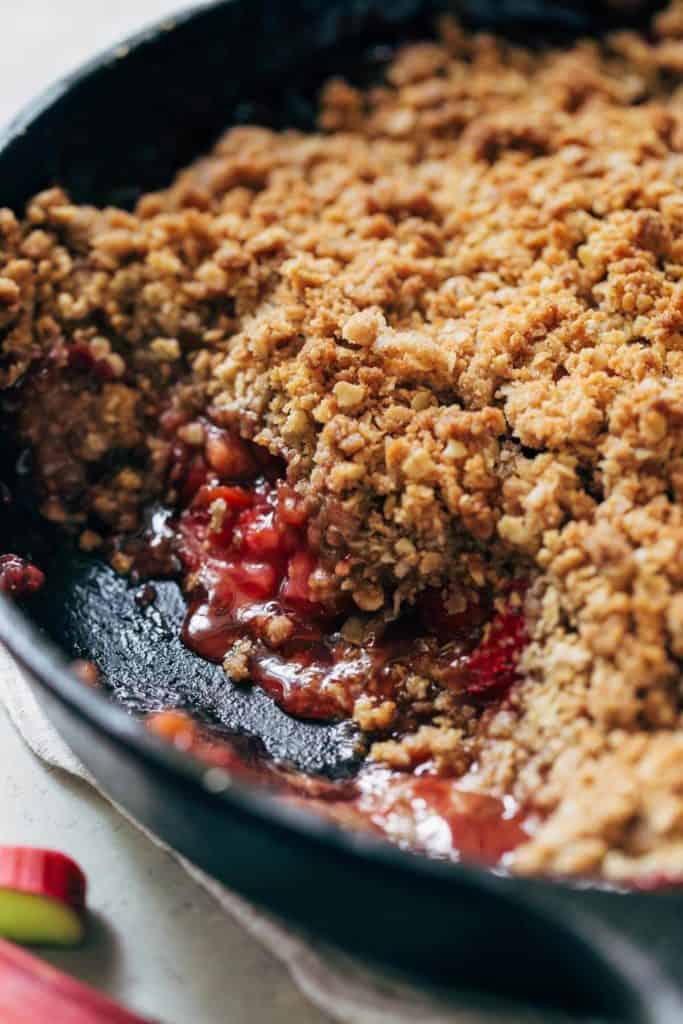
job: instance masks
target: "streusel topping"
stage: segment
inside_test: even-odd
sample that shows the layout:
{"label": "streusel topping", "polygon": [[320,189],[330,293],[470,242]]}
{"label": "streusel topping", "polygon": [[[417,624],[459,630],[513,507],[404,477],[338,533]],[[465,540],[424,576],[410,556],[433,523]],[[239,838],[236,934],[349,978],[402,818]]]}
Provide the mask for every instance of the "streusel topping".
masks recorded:
{"label": "streusel topping", "polygon": [[[21,224],[9,211],[0,212],[0,328],[3,333],[2,384],[13,385],[39,357],[50,369],[26,388],[21,431],[35,446],[48,516],[93,531],[134,529],[144,502],[163,492],[173,446],[156,426],[162,402],[185,418],[188,446],[205,444],[196,416],[208,410],[212,419],[285,460],[289,483],[305,503],[321,565],[312,583],[322,604],[348,595],[360,614],[389,618],[410,607],[425,589],[442,589],[455,612],[481,590],[520,575],[529,583],[524,607],[531,640],[519,666],[521,679],[506,702],[472,727],[472,714],[433,699],[430,719],[415,730],[375,743],[374,756],[404,768],[429,750],[467,773],[467,785],[539,808],[544,822],[513,860],[518,871],[600,872],[611,878],[683,872],[683,721],[681,714],[683,615],[683,5],[676,3],[655,21],[650,38],[626,32],[556,50],[531,51],[443,22],[440,42],[408,46],[395,56],[382,83],[364,92],[336,79],[324,89],[317,133],[235,128],[165,191],[143,197],[134,213],[75,206],[56,188],[33,199]],[[373,730],[390,715],[366,699],[355,712]],[[82,373],[99,375],[98,386],[83,390]]]}

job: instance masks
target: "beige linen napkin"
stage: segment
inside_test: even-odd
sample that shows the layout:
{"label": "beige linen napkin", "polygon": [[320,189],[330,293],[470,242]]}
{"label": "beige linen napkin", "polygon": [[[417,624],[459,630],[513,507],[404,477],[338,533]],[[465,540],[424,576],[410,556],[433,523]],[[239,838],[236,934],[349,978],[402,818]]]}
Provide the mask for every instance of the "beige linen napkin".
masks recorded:
{"label": "beige linen napkin", "polygon": [[[237,919],[244,929],[285,965],[294,981],[306,997],[334,1020],[348,1024],[517,1024],[551,1024],[547,1013],[522,1012],[496,1004],[463,997],[457,1004],[445,1003],[427,993],[389,978],[334,950],[316,948],[297,933],[260,911],[178,855],[174,854],[191,877],[212,895],[223,909]],[[13,723],[33,753],[50,765],[60,768],[89,782],[104,799],[109,799],[45,717],[22,671],[4,649],[0,646],[0,700],[5,706]],[[167,849],[164,843],[116,805],[118,811],[148,836],[151,842]]]}

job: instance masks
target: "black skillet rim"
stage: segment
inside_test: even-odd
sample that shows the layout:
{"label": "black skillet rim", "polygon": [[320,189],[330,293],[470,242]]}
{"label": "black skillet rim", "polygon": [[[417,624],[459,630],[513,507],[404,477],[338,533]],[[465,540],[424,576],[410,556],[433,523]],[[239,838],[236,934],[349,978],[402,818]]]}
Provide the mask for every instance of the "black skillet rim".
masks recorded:
{"label": "black skillet rim", "polygon": [[[520,878],[470,862],[448,862],[405,850],[390,842],[325,821],[311,812],[291,806],[272,794],[234,779],[222,789],[212,786],[213,776],[207,780],[208,767],[190,754],[178,751],[146,730],[141,722],[107,695],[84,686],[71,671],[63,652],[47,638],[12,600],[0,592],[0,642],[39,685],[69,711],[155,767],[214,802],[217,811],[243,814],[260,826],[295,833],[299,839],[324,846],[334,852],[378,864],[384,864],[409,876],[415,873],[442,883],[459,882],[498,892],[513,900],[545,891],[574,891],[587,888],[586,881],[567,878]],[[103,50],[52,83],[27,104],[0,131],[0,155],[18,137],[29,131],[33,122],[74,87],[165,32],[170,32],[231,0],[210,0],[161,17]],[[590,882],[587,887],[621,893],[626,891],[600,882]]]}

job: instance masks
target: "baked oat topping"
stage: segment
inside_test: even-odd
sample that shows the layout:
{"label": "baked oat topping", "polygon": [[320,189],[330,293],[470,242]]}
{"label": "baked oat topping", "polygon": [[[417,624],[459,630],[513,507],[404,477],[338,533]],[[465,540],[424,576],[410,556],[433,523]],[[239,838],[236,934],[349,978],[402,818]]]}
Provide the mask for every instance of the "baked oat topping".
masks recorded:
{"label": "baked oat topping", "polygon": [[[394,56],[382,83],[363,92],[338,79],[324,87],[317,133],[235,127],[166,190],[142,197],[134,213],[73,205],[58,187],[35,197],[22,220],[0,211],[0,385],[24,389],[19,433],[34,447],[44,515],[77,531],[84,550],[139,528],[143,507],[156,498],[187,509],[203,487],[215,487],[206,511],[214,535],[224,529],[232,496],[218,491],[255,478],[254,451],[281,462],[291,500],[306,513],[298,529],[310,562],[297,578],[323,618],[342,614],[340,642],[363,650],[364,638],[436,601],[430,623],[492,605],[470,658],[492,651],[509,676],[504,699],[476,701],[470,680],[455,687],[435,653],[385,692],[360,679],[351,704],[341,691],[336,705],[374,739],[370,756],[396,770],[428,763],[469,790],[535,808],[542,823],[511,857],[514,871],[600,874],[612,880],[683,875],[683,191],[683,3],[674,3],[643,37],[627,31],[553,50],[530,51],[443,21],[439,41],[407,46]],[[244,634],[219,652],[230,675],[250,675],[254,636]],[[291,641],[291,609],[282,606],[257,641],[278,650]],[[494,646],[505,616],[519,633],[512,658]],[[135,561],[119,544],[114,567],[127,573]],[[291,579],[286,558],[277,571]]]}

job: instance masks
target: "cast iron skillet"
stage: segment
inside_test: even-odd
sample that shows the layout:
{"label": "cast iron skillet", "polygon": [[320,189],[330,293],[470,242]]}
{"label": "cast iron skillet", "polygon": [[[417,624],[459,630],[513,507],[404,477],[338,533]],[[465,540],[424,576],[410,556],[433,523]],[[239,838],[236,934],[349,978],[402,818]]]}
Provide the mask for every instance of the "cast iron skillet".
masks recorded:
{"label": "cast iron skillet", "polygon": [[[626,894],[581,886],[501,877],[476,867],[429,861],[365,836],[345,833],[238,781],[228,787],[196,762],[157,741],[126,711],[182,702],[211,714],[228,727],[258,736],[270,754],[334,776],[355,770],[348,727],[294,722],[261,693],[230,690],[221,672],[196,659],[180,645],[176,628],[183,606],[175,584],[163,583],[156,607],[144,613],[134,604],[134,592],[103,565],[75,553],[67,541],[35,517],[23,489],[31,468],[4,434],[0,475],[16,489],[17,500],[2,522],[2,549],[33,555],[49,575],[46,590],[19,609],[0,598],[0,638],[31,674],[38,696],[71,746],[114,798],[184,855],[252,900],[344,948],[442,984],[503,993],[584,1018],[665,1024],[682,1022],[683,893]],[[231,123],[254,121],[279,126],[310,127],[316,88],[329,73],[344,72],[360,81],[373,78],[396,39],[427,34],[444,0],[350,0],[325,3],[312,0],[232,0],[176,16],[98,58],[35,101],[0,137],[0,202],[19,210],[32,193],[56,181],[69,189],[74,200],[129,205],[143,191],[159,187]],[[470,21],[529,37],[599,31],[607,21],[591,3],[492,2],[467,6]],[[66,667],[73,656],[94,657],[111,683],[115,700],[82,686]]]}

